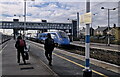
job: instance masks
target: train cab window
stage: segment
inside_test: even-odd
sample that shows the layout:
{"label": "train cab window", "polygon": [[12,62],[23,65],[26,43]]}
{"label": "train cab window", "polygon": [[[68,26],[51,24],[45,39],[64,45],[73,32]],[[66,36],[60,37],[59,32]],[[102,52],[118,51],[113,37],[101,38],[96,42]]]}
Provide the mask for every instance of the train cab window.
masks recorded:
{"label": "train cab window", "polygon": [[51,34],[52,39],[57,38],[56,35],[57,34]]}
{"label": "train cab window", "polygon": [[61,37],[66,38],[68,37],[66,33],[64,32],[59,32],[61,36]]}

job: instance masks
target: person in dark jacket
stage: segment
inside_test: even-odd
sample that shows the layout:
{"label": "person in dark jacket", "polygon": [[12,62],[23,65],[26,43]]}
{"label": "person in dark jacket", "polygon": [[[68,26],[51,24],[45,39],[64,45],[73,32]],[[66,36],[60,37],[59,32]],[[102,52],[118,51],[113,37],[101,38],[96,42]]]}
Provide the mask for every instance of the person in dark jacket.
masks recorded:
{"label": "person in dark jacket", "polygon": [[50,33],[47,34],[47,39],[45,41],[44,47],[45,51],[45,55],[48,61],[49,61],[49,65],[52,66],[52,52],[54,49],[54,41],[51,37]]}
{"label": "person in dark jacket", "polygon": [[[24,64],[26,64],[24,52],[24,48],[27,49],[25,40],[23,40],[21,36],[18,36],[17,39],[15,46],[17,49],[17,59],[18,61],[16,62],[20,63],[20,55],[21,53],[22,57]],[[22,39],[23,42],[22,47],[20,44]]]}

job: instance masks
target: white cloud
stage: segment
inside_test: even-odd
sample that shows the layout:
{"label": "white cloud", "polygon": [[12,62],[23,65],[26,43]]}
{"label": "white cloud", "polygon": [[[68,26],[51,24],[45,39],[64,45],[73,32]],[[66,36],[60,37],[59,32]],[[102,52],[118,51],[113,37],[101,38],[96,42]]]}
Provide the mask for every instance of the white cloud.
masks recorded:
{"label": "white cloud", "polygon": [[[82,1],[77,2],[78,0],[77,0],[73,2],[67,0],[66,2],[62,1],[58,2],[50,1],[52,2],[47,1],[43,0],[38,1],[36,0],[37,1],[32,2],[34,1],[27,1],[27,12],[28,16],[27,17],[27,21],[40,21],[41,19],[45,19],[49,21],[47,22],[68,22],[68,18],[72,19],[76,19],[76,13],[79,12],[80,14],[84,14],[85,12],[85,3],[86,2]],[[3,2],[0,3],[0,7],[1,5],[2,10],[0,10],[0,13],[3,14],[11,16],[12,17],[0,16],[1,17],[3,18],[0,20],[8,20],[12,21],[15,17],[12,15],[16,14],[19,15],[23,15],[24,11],[23,12],[24,8],[24,2],[20,0],[16,0],[18,1],[12,0],[11,1],[5,0],[3,4]],[[95,16],[94,16],[94,20],[93,24],[95,28],[96,26],[97,25],[106,25],[107,23],[107,10],[101,10],[100,7],[103,7],[101,6],[112,8],[117,6],[117,3],[109,3],[109,4],[102,2],[92,2],[91,5],[91,9],[93,13],[93,14],[95,13],[99,13]],[[111,19],[111,25],[112,23],[116,23],[119,21],[115,20],[115,19],[117,16],[117,10],[115,11],[110,12],[111,17],[114,18],[114,19]],[[23,17],[16,17],[20,19],[20,21],[23,21]],[[15,1],[16,2],[12,2],[14,1]],[[90,0],[92,1],[94,0]]]}
{"label": "white cloud", "polygon": [[22,14],[21,10],[24,8],[20,7],[21,5],[21,3],[20,2],[15,4],[12,4],[12,2],[9,3],[4,3],[6,4],[2,3],[0,4],[2,9],[2,11],[0,11],[0,13],[5,14],[12,16],[14,16],[14,14],[19,14],[17,15]]}

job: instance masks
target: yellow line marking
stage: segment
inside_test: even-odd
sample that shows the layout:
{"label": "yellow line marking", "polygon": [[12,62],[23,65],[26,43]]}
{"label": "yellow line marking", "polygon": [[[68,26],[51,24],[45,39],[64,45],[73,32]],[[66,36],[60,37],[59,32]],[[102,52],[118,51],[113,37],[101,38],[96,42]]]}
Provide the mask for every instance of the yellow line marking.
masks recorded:
{"label": "yellow line marking", "polygon": [[[54,53],[52,54],[55,55],[61,58],[70,62],[79,66],[83,68],[84,68],[86,67],[73,61],[61,56]],[[91,71],[93,72],[104,77],[109,77],[105,75],[94,70]],[[38,47],[43,50],[44,50],[44,49],[36,45]],[[35,43],[34,42],[34,44],[35,44]]]}
{"label": "yellow line marking", "polygon": [[[61,58],[70,62],[79,66],[80,67],[84,68],[86,67],[73,61],[61,56],[54,53],[52,54],[55,55]],[[105,75],[94,70],[92,70],[93,72],[100,75],[104,77],[109,77]]]}

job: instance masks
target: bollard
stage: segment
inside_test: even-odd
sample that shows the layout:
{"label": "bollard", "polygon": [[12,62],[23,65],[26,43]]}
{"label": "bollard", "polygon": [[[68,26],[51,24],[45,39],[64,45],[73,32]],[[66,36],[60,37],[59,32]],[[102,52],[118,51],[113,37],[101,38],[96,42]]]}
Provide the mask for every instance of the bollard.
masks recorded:
{"label": "bollard", "polygon": [[83,69],[83,77],[92,77],[92,70],[88,69]]}

